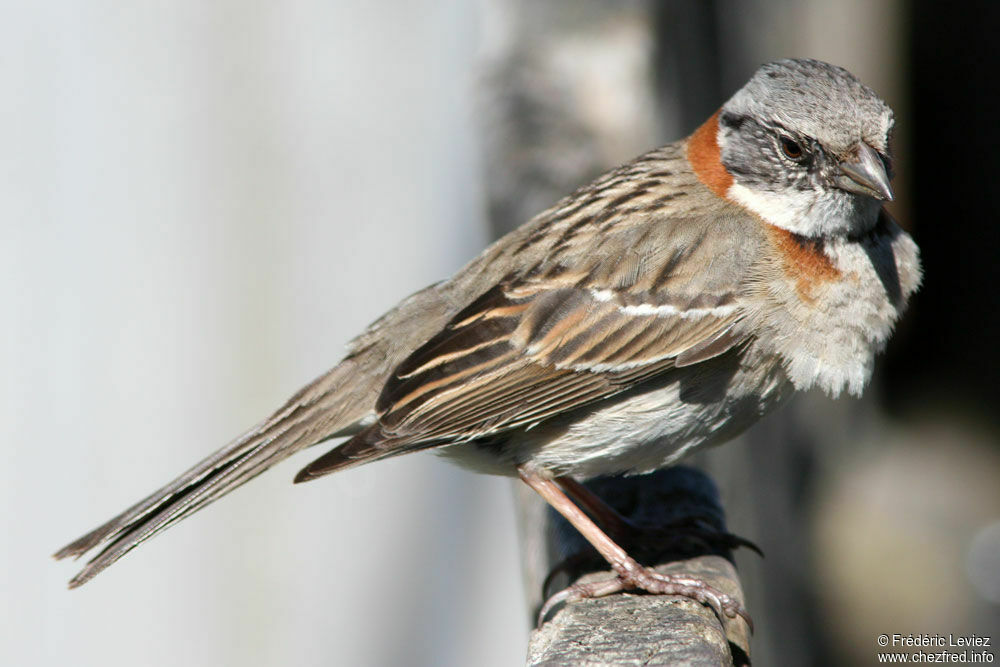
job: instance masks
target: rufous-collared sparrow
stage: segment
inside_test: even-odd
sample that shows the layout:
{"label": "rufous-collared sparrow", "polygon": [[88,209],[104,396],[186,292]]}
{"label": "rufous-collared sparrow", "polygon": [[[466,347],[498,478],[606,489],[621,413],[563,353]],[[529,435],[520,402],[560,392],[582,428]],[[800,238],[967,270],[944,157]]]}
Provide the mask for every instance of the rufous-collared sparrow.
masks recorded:
{"label": "rufous-collared sparrow", "polygon": [[106,545],[70,583],[79,587],[139,544],[303,448],[334,437],[350,438],[300,471],[298,482],[367,462],[428,448],[479,472],[519,476],[575,525],[617,571],[618,580],[573,593],[593,596],[631,587],[695,597],[732,617],[744,613],[734,601],[700,582],[658,574],[632,560],[566,495],[580,492],[571,478],[649,471],[670,465],[695,449],[728,440],[798,391],[818,386],[832,396],[861,393],[872,372],[873,362],[921,279],[918,248],[881,207],[891,197],[889,143],[894,114],[875,93],[842,68],[805,58],[767,64],[691,137],[647,153],[573,193],[492,245],[450,279],[417,292],[380,318],[353,341],[340,364],[298,392],[269,418],[137,504],[58,552],[56,557],[75,556]]}

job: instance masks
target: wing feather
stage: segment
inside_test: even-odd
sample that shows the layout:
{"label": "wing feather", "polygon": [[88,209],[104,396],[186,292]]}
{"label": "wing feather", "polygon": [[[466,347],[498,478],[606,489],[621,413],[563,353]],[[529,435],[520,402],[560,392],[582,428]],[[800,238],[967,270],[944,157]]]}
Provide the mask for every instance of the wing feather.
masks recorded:
{"label": "wing feather", "polygon": [[[555,288],[541,283],[535,289],[498,287],[488,292],[405,362],[389,381],[379,400],[382,433],[404,445],[418,440],[463,441],[531,424],[617,393],[674,366],[678,356],[730,331],[740,316],[735,308],[700,311],[697,316],[685,316],[689,309],[656,303],[640,309],[586,288]],[[730,345],[712,351],[723,353]]]}

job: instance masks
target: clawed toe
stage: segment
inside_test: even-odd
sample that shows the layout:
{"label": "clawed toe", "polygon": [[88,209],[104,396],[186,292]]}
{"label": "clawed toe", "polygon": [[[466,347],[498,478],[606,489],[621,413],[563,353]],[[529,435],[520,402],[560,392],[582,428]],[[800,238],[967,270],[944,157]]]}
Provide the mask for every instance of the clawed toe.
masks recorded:
{"label": "clawed toe", "polygon": [[743,618],[752,633],[754,627],[751,617],[737,600],[708,584],[703,580],[688,576],[659,573],[649,568],[640,566],[625,573],[605,580],[575,584],[549,597],[539,612],[538,625],[540,626],[553,608],[561,603],[569,603],[588,598],[595,598],[627,590],[639,590],[656,595],[677,595],[692,599],[711,608],[724,624],[726,618]]}
{"label": "clawed toe", "polygon": [[550,596],[539,611],[538,620],[538,626],[542,625],[551,610],[560,603],[567,603],[574,602],[584,599],[601,597],[626,590],[627,587],[621,576],[614,576],[610,578],[591,582],[574,584]]}
{"label": "clawed toe", "polygon": [[660,573],[650,568],[643,567],[634,572],[631,577],[626,576],[626,587],[639,589],[652,594],[684,596],[711,607],[720,619],[742,617],[753,631],[752,619],[738,601],[702,580],[693,577]]}

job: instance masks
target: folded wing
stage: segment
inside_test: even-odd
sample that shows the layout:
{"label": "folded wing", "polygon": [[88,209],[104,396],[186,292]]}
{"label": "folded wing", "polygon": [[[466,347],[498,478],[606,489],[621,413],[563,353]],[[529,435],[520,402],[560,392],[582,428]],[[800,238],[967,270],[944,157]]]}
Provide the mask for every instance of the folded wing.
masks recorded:
{"label": "folded wing", "polygon": [[[718,258],[719,249],[703,247],[704,235],[679,234],[656,246],[654,259],[644,258],[642,249],[628,244],[613,261],[617,266],[595,265],[589,271],[569,273],[557,262],[517,279],[503,280],[456,315],[447,326],[402,362],[390,376],[377,402],[378,422],[304,469],[296,479],[301,482],[347,466],[431,446],[468,441],[517,428],[524,428],[626,390],[654,376],[722,354],[742,341],[739,324],[743,314],[738,256]],[[733,265],[717,273],[731,278],[704,285],[683,277],[705,275],[691,263],[721,260]]]}

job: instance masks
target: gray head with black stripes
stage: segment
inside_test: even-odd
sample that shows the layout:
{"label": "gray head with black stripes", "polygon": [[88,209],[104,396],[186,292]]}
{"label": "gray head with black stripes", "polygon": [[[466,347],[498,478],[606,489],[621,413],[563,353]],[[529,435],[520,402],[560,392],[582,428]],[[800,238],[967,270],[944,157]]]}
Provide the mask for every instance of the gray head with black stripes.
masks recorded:
{"label": "gray head with black stripes", "polygon": [[798,234],[809,237],[861,232],[874,224],[883,200],[892,200],[889,138],[893,123],[893,113],[883,100],[845,69],[811,59],[787,59],[763,65],[723,107],[719,118],[721,161],[734,180],[730,195],[768,220]]}

